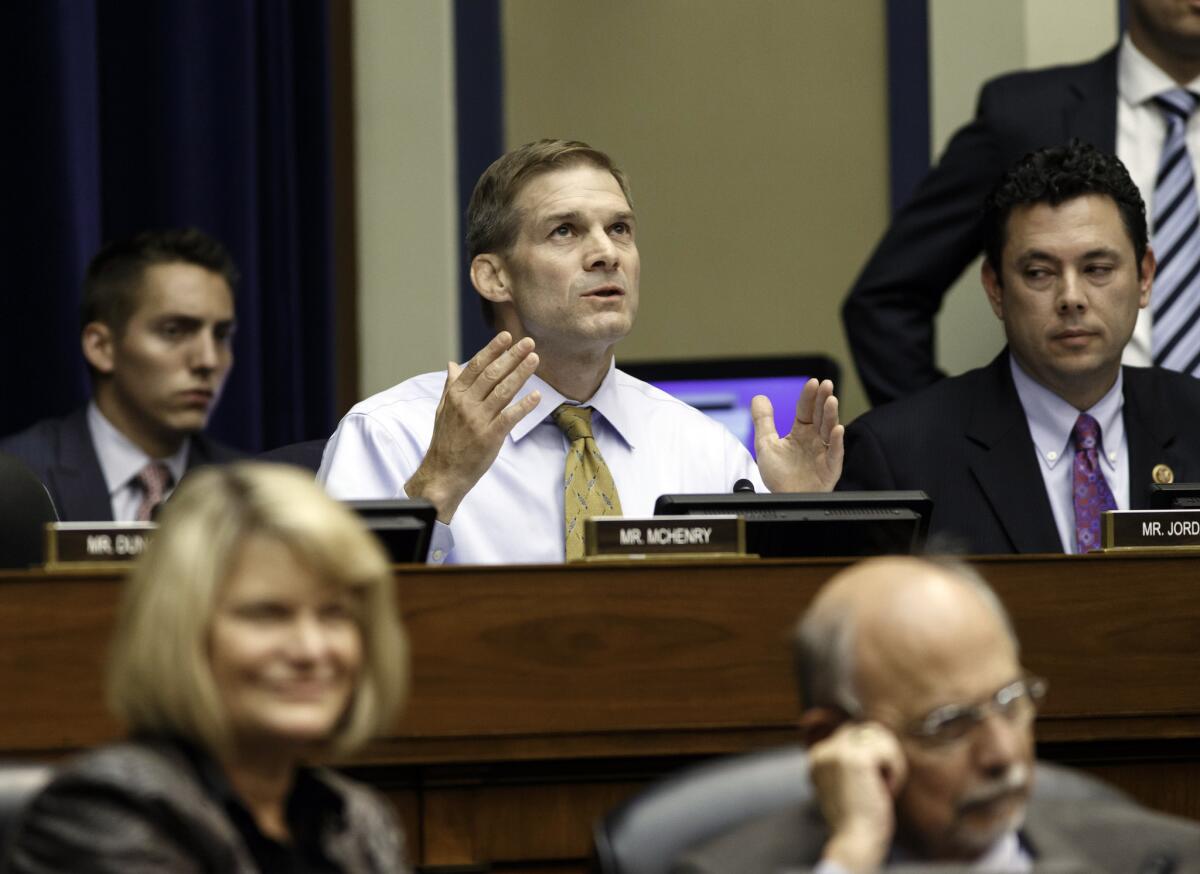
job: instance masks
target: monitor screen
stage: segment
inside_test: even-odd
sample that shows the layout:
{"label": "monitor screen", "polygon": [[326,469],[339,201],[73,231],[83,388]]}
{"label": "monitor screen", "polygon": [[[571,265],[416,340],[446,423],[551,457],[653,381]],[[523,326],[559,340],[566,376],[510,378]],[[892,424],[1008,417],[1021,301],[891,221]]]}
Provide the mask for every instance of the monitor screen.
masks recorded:
{"label": "monitor screen", "polygon": [[801,390],[809,378],[839,380],[837,364],[824,356],[790,356],[785,357],[738,358],[620,364],[622,370],[653,385],[696,408],[723,424],[754,454],[754,432],[750,409],[751,399],[757,394],[766,395],[773,404],[777,433],[790,431]]}
{"label": "monitor screen", "polygon": [[917,553],[924,547],[933,501],[922,491],[875,491],[789,494],[758,494],[754,493],[671,495],[660,496],[655,506],[655,515],[735,514],[746,518],[746,551],[764,557],[854,556]]}
{"label": "monitor screen", "polygon": [[1200,483],[1182,483],[1160,484],[1151,484],[1150,509],[1162,510],[1171,509],[1187,509],[1191,510],[1200,509]]}
{"label": "monitor screen", "polygon": [[383,500],[352,500],[343,502],[358,514],[366,526],[381,542],[394,563],[422,563],[426,562],[437,510],[431,502],[421,499],[387,499]]}

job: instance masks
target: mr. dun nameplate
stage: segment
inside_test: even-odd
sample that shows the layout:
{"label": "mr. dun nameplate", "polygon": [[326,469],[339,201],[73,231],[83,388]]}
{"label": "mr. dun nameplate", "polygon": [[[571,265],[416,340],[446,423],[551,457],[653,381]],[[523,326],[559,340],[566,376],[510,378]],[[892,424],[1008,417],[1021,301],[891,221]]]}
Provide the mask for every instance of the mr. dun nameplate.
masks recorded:
{"label": "mr. dun nameplate", "polygon": [[45,556],[46,564],[51,567],[105,565],[136,560],[144,550],[157,527],[153,522],[59,522],[46,524]]}
{"label": "mr. dun nameplate", "polygon": [[1140,549],[1189,550],[1200,549],[1200,510],[1131,510],[1127,511],[1110,511],[1102,514],[1102,545],[1104,550]]}
{"label": "mr. dun nameplate", "polygon": [[735,515],[683,515],[679,516],[657,516],[644,519],[616,517],[592,517],[585,521],[585,553],[587,557],[609,556],[708,555],[718,554],[745,555],[745,532],[744,519]]}

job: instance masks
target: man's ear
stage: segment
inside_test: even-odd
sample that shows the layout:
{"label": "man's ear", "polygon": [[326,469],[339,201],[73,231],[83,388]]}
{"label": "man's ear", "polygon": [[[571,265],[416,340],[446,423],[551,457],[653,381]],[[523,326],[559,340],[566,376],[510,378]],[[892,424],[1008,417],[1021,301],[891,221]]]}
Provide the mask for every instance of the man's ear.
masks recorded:
{"label": "man's ear", "polygon": [[984,258],[981,269],[981,280],[990,305],[997,319],[1003,320],[1003,292],[1001,280],[988,259]]}
{"label": "man's ear", "polygon": [[804,710],[798,722],[803,742],[806,747],[811,747],[825,739],[835,732],[846,720],[846,714],[837,709],[828,707],[815,707]]}
{"label": "man's ear", "polygon": [[95,321],[87,324],[83,329],[81,337],[82,352],[86,360],[93,369],[99,373],[107,375],[112,373],[114,366],[114,343],[115,339],[111,328],[107,324]]}
{"label": "man's ear", "polygon": [[1157,268],[1156,256],[1151,246],[1147,245],[1140,265],[1139,292],[1139,308],[1144,308],[1150,303],[1151,292],[1153,281]]}
{"label": "man's ear", "polygon": [[511,302],[511,280],[502,256],[492,253],[481,253],[473,259],[470,266],[471,281],[478,293],[493,303]]}

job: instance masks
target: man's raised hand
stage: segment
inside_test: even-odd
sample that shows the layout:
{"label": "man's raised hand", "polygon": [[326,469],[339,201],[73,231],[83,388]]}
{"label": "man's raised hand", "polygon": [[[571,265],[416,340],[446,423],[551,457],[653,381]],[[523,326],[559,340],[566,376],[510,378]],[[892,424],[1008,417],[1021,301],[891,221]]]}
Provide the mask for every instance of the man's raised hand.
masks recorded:
{"label": "man's raised hand", "polygon": [[534,390],[516,403],[510,403],[539,365],[533,339],[526,337],[514,344],[509,333],[503,330],[464,366],[449,363],[446,383],[436,412],[432,437],[424,459],[405,486],[407,496],[427,498],[437,507],[439,521],[449,523],[461,501],[490,467],[509,433],[518,422],[535,409],[540,400],[540,393]]}
{"label": "man's raised hand", "polygon": [[750,404],[755,430],[755,446],[758,465],[765,485],[773,492],[829,492],[836,484],[842,471],[844,428],[838,421],[838,401],[831,381],[810,379],[801,391],[791,432],[781,438],[775,430],[773,408],[769,399],[762,395],[755,396]]}

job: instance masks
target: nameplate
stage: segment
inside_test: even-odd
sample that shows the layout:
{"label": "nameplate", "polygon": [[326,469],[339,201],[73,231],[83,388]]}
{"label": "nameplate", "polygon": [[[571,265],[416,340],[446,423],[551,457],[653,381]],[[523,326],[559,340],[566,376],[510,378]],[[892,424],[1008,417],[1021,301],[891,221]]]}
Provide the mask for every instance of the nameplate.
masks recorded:
{"label": "nameplate", "polygon": [[642,557],[721,554],[745,555],[745,518],[733,515],[682,515],[678,516],[657,516],[644,519],[621,517],[595,517],[585,520],[585,552],[587,557],[636,556]]}
{"label": "nameplate", "polygon": [[47,567],[76,567],[86,565],[107,565],[130,562],[137,559],[148,544],[157,526],[150,522],[105,523],[101,522],[61,522],[46,524],[45,559]]}
{"label": "nameplate", "polygon": [[1200,549],[1200,510],[1132,510],[1128,511],[1110,511],[1102,513],[1102,545],[1105,550],[1140,549],[1182,550]]}

